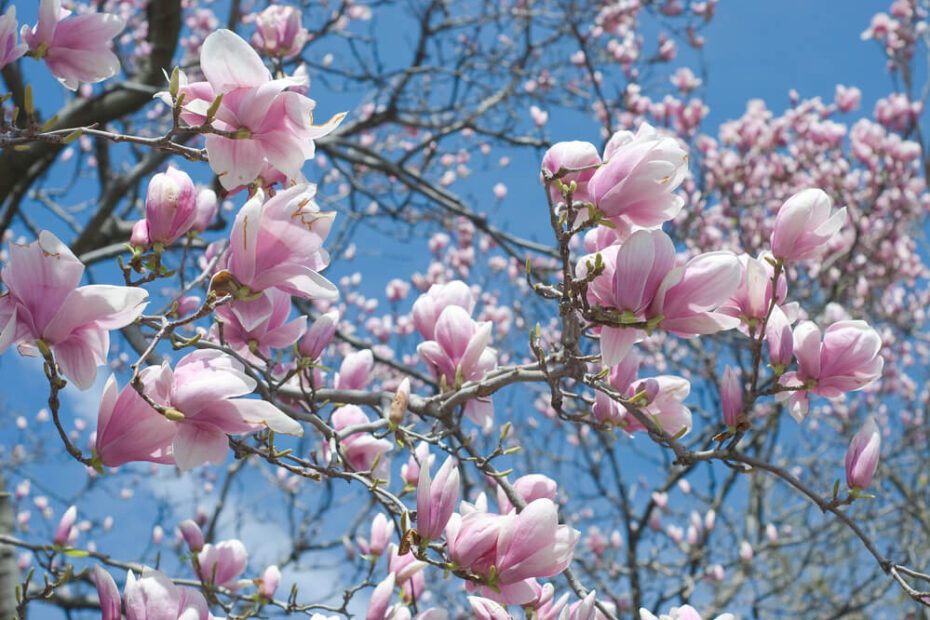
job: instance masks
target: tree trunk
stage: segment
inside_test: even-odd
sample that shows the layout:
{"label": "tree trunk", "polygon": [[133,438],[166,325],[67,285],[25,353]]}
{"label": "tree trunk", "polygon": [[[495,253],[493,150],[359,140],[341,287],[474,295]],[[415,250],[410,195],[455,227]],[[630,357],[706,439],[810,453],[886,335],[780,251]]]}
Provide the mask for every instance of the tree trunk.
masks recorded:
{"label": "tree trunk", "polygon": [[[0,543],[0,620],[9,620],[16,617],[16,608],[15,589],[19,582],[19,572],[17,567],[15,550],[13,546]],[[6,490],[2,474],[0,474],[0,535],[13,535],[14,520],[11,493]]]}

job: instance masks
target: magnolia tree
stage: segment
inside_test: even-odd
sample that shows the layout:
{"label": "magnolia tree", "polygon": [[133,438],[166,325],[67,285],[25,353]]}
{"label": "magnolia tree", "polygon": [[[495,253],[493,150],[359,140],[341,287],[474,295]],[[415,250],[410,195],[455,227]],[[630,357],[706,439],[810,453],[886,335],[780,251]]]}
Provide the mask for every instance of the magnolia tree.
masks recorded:
{"label": "magnolia tree", "polygon": [[[838,86],[832,103],[793,95],[782,113],[750,100],[743,117],[706,128],[700,53],[716,0],[319,2],[45,1],[8,6],[0,21],[0,65],[6,89],[0,117],[0,228],[4,236],[0,321],[4,403],[0,447],[0,618],[91,617],[161,620],[257,617],[588,620],[624,618],[919,617],[930,603],[927,411],[927,268],[921,251],[930,161],[921,135],[928,14],[921,0],[897,0],[862,28],[886,58],[894,89],[863,115],[857,87]],[[571,118],[576,140],[551,143],[548,124]]]}

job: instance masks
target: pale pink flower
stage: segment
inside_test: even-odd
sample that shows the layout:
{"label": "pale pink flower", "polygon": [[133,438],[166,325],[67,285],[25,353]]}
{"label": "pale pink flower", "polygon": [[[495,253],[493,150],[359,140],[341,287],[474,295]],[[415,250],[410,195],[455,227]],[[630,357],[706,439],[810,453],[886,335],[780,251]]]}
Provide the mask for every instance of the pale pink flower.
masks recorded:
{"label": "pale pink flower", "polygon": [[627,131],[618,132],[609,140],[604,153],[604,163],[590,179],[588,190],[596,206],[609,218],[615,221],[623,220],[639,226],[652,227],[674,218],[684,204],[684,200],[673,193],[687,176],[687,153],[676,138],[662,133],[644,122],[635,135]]}
{"label": "pale pink flower", "polygon": [[278,5],[270,5],[255,18],[255,31],[251,40],[253,47],[271,57],[290,58],[300,53],[308,40],[308,31],[303,27],[302,22],[301,9],[292,6]]}
{"label": "pale pink flower", "polygon": [[190,551],[193,552],[198,552],[204,548],[204,537],[199,525],[194,521],[189,519],[180,523],[178,528]]}
{"label": "pale pink flower", "polygon": [[[551,500],[555,500],[557,492],[557,485],[556,481],[542,474],[528,474],[517,479],[513,484],[513,488],[527,504],[537,499],[544,498]],[[500,514],[505,514],[512,511],[514,507],[500,485],[497,489],[497,500]]]}
{"label": "pale pink flower", "polygon": [[146,216],[133,229],[132,244],[147,247],[155,242],[168,246],[191,229],[197,216],[197,198],[192,180],[186,173],[171,165],[166,172],[157,174],[151,179],[148,186],[145,206]]}
{"label": "pale pink flower", "polygon": [[[740,330],[745,333],[752,333],[766,318],[772,299],[774,268],[765,255],[755,258],[743,253],[738,258],[740,264],[741,274],[739,285],[733,294],[717,309],[721,313],[741,319]],[[787,279],[781,274],[776,287],[776,304],[783,304],[787,295]],[[795,315],[797,304],[788,304],[787,310]]]}
{"label": "pale pink flower", "polygon": [[228,587],[235,586],[236,581],[245,570],[248,559],[247,551],[242,541],[232,539],[213,544],[207,543],[198,554],[199,576],[203,582],[222,587]]}
{"label": "pale pink flower", "polygon": [[438,471],[435,479],[431,479],[429,467],[421,467],[418,484],[417,495],[417,532],[424,541],[434,540],[440,538],[455,508],[459,495],[460,474],[453,457],[449,456]]}
{"label": "pale pink flower", "polygon": [[[576,190],[573,195],[573,202],[591,202],[591,198],[588,192],[588,185],[597,168],[602,162],[595,146],[589,142],[577,141],[558,142],[548,149],[544,155],[541,164],[543,177],[553,177],[561,170],[567,171],[560,179],[565,186],[572,182],[576,182]],[[554,183],[550,191],[553,202],[557,204],[565,201]]]}
{"label": "pale pink flower", "polygon": [[783,386],[800,389],[779,393],[776,398],[789,401],[789,412],[799,422],[804,418],[808,410],[808,392],[828,398],[837,398],[846,392],[861,390],[880,378],[883,366],[883,360],[880,353],[882,343],[879,334],[864,321],[844,320],[832,324],[823,332],[811,321],[803,321],[794,329],[794,352],[798,362],[798,370],[786,373],[779,379]]}
{"label": "pale pink flower", "polygon": [[339,297],[336,287],[318,273],[329,264],[329,256],[322,246],[330,232],[335,212],[321,212],[313,200],[316,189],[314,185],[298,185],[280,192],[265,202],[261,189],[246,203],[237,215],[231,231],[227,268],[241,288],[236,294],[237,299],[262,304],[262,309],[248,312],[252,320],[239,319],[251,330],[257,320],[272,313],[271,298],[258,295],[262,291],[275,288],[294,296],[306,299],[334,300]]}
{"label": "pale pink flower", "polygon": [[861,91],[856,87],[847,87],[843,85],[837,85],[835,92],[835,101],[838,109],[842,112],[846,113],[854,110],[859,107],[861,99]]}
{"label": "pale pink flower", "polygon": [[280,569],[275,565],[270,565],[265,570],[260,580],[259,592],[264,599],[268,600],[272,600],[280,584],[281,576]]}
{"label": "pale pink flower", "polygon": [[18,24],[15,5],[10,5],[2,16],[0,16],[0,69],[21,57],[27,51],[28,47],[25,43],[17,44],[16,40],[17,36]]}
{"label": "pale pink flower", "polygon": [[[306,316],[300,316],[291,321],[287,321],[292,307],[290,294],[278,289],[269,289],[262,293],[263,297],[270,299],[271,313],[266,316],[267,300],[257,304],[250,302],[237,302],[235,310],[229,305],[222,305],[215,310],[216,320],[223,325],[222,331],[224,342],[244,358],[254,363],[262,363],[257,354],[269,359],[273,350],[285,349],[294,345],[306,330]],[[253,318],[249,315],[255,309],[261,316]],[[213,331],[218,340],[218,326]]]}
{"label": "pale pink flower", "polygon": [[742,385],[739,377],[732,367],[728,365],[725,370],[722,382],[720,387],[722,415],[725,425],[729,428],[735,428],[738,423],[743,411],[743,400]]}
{"label": "pale pink flower", "polygon": [[471,290],[467,284],[459,280],[455,280],[445,284],[435,284],[431,286],[427,293],[423,294],[415,301],[412,311],[414,325],[424,339],[433,341],[435,334],[435,325],[441,313],[447,306],[455,305],[465,309],[469,315],[474,311],[475,301]]}
{"label": "pale pink flower", "polygon": [[200,591],[190,587],[176,586],[164,573],[145,567],[140,578],[136,578],[132,571],[128,571],[123,595],[125,604],[126,620],[169,620],[212,620],[207,603]]}
{"label": "pale pink flower", "polygon": [[98,594],[101,611],[101,620],[121,620],[122,616],[121,607],[121,598],[118,589],[112,576],[105,570],[98,565],[94,566],[93,580]]}
{"label": "pale pink flower", "polygon": [[76,90],[80,82],[93,83],[102,81],[116,74],[120,68],[119,60],[111,48],[111,40],[124,29],[125,21],[115,14],[93,12],[75,16],[69,11],[62,9],[60,0],[40,0],[38,21],[35,27],[22,26],[21,34],[23,41],[28,45],[30,54],[38,59],[44,59],[49,69],[67,89]]}
{"label": "pale pink flower", "polygon": [[[392,442],[374,437],[370,432],[359,431],[341,439],[340,444],[347,463],[353,471],[368,472],[377,464],[373,475],[381,479],[387,479],[389,471],[389,460],[386,455],[393,447]],[[333,428],[338,432],[351,427],[370,424],[371,420],[360,408],[354,405],[346,405],[337,409],[333,413],[331,421]],[[323,453],[328,456],[331,449],[327,444]]]}
{"label": "pale pink flower", "polygon": [[150,407],[128,384],[117,397],[115,380],[108,385],[101,403],[98,421],[96,453],[104,465],[113,466],[136,460],[176,464],[183,471],[207,462],[222,464],[228,451],[228,434],[240,434],[268,428],[278,433],[302,436],[303,427],[267,401],[241,398],[255,391],[256,381],[244,373],[244,367],[232,357],[217,351],[197,350],[183,357],[172,370],[167,362],[146,368],[141,375],[146,395],[160,405],[170,410],[174,416],[171,421]]}
{"label": "pale pink flower", "polygon": [[477,620],[511,620],[511,616],[503,606],[492,600],[483,597],[469,596],[467,599],[471,607],[473,616]]}
{"label": "pale pink flower", "polygon": [[345,390],[357,390],[362,389],[369,383],[374,365],[374,358],[371,349],[360,350],[346,355],[335,378],[335,388]]}
{"label": "pale pink flower", "polygon": [[[212,128],[236,135],[231,137],[211,133],[206,136],[206,149],[211,167],[218,176],[224,188],[233,189],[251,185],[257,178],[279,173],[289,180],[299,179],[304,162],[315,155],[314,140],[326,135],[337,127],[345,115],[340,113],[319,127],[312,124],[312,113],[316,103],[300,93],[289,89],[302,87],[304,80],[297,78],[274,79],[253,48],[232,31],[222,29],[208,35],[201,48],[200,67],[207,81],[191,83],[182,75],[179,92],[185,95],[181,119],[192,127],[207,123],[207,111],[216,98],[222,95],[223,99],[212,122]],[[172,106],[170,94],[162,93],[161,99]]]}
{"label": "pale pink flower", "polygon": [[[416,347],[420,357],[429,367],[433,375],[450,388],[471,381],[479,381],[497,365],[497,353],[490,345],[492,322],[475,322],[465,309],[457,305],[449,305],[443,310],[435,324],[435,340],[428,340]],[[473,398],[465,404],[465,416],[485,428],[489,428],[493,418],[493,404],[489,398]]]}
{"label": "pale pink flower", "polygon": [[771,239],[772,254],[777,258],[788,261],[796,261],[815,258],[825,252],[831,239],[836,235],[847,219],[846,207],[834,212],[832,199],[820,189],[806,189],[793,195],[782,205],[777,214]]}
{"label": "pale pink flower", "polygon": [[365,620],[385,620],[387,617],[387,612],[395,585],[396,576],[394,572],[390,572],[387,577],[378,584],[374,590],[369,601],[368,608],[366,613]]}
{"label": "pale pink flower", "polygon": [[881,434],[873,418],[869,416],[864,424],[851,441],[845,459],[845,465],[847,485],[850,489],[863,490],[868,488],[871,484],[879,462],[881,442]]}
{"label": "pale pink flower", "polygon": [[362,549],[363,554],[377,557],[382,555],[393,536],[395,527],[394,522],[387,518],[384,514],[379,512],[373,519],[371,524],[370,541],[359,539],[359,545]]}
{"label": "pale pink flower", "polygon": [[311,360],[318,360],[335,335],[339,321],[340,315],[338,310],[333,310],[319,316],[309,328],[306,333],[299,342],[298,349],[301,355]]}
{"label": "pale pink flower", "polygon": [[218,210],[218,202],[216,194],[212,189],[206,188],[201,188],[197,194],[196,199],[195,218],[190,229],[199,232],[205,232],[212,224],[216,217]]}
{"label": "pale pink flower", "polygon": [[76,506],[70,506],[63,514],[56,528],[53,538],[53,544],[60,546],[64,546],[71,540],[72,533],[76,532],[74,525],[77,518],[77,510]]}
{"label": "pale pink flower", "polygon": [[11,244],[9,260],[0,273],[0,278],[9,291],[0,298],[0,353],[16,341],[23,355],[36,355],[38,346],[46,346],[51,349],[63,375],[81,389],[88,389],[94,382],[98,366],[105,363],[109,345],[109,331],[122,328],[136,320],[146,305],[148,293],[140,288],[104,285],[78,286],[84,272],[84,266],[64,243],[48,231],[41,231],[37,240],[29,245]]}

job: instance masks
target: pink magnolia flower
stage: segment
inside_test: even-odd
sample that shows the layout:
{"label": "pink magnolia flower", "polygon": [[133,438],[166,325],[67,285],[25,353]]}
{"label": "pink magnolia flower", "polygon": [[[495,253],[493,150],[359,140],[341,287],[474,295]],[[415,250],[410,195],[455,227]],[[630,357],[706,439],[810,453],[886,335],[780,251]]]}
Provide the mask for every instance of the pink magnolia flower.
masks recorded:
{"label": "pink magnolia flower", "polygon": [[23,26],[21,33],[22,38],[29,48],[29,53],[37,59],[44,59],[49,69],[66,88],[76,91],[79,82],[94,83],[102,81],[116,74],[120,68],[119,60],[111,48],[111,40],[124,29],[125,21],[115,14],[94,12],[71,17],[71,12],[62,9],[60,0],[41,0],[37,24],[33,27]]}
{"label": "pink magnolia flower", "polygon": [[122,620],[121,598],[117,587],[113,578],[110,573],[99,566],[95,564],[93,576],[93,579],[98,595],[101,611],[101,620]]}
{"label": "pink magnolia flower", "polygon": [[412,313],[414,325],[424,339],[433,340],[435,336],[435,329],[436,323],[443,310],[450,305],[455,305],[464,309],[469,315],[474,311],[475,303],[471,290],[467,284],[458,280],[443,284],[435,284],[431,286],[427,293],[420,296],[413,305]]}
{"label": "pink magnolia flower", "polygon": [[398,547],[393,544],[389,546],[388,563],[388,571],[395,575],[396,584],[401,590],[402,597],[409,600],[420,595],[425,587],[425,579],[422,569],[428,565],[424,562],[416,559],[411,551],[400,556]]}
{"label": "pink magnolia flower", "polygon": [[731,366],[727,366],[725,370],[720,389],[723,419],[726,426],[731,429],[736,427],[742,415],[743,407],[743,400],[742,385],[740,379]]}
{"label": "pink magnolia flower", "polygon": [[[575,181],[577,189],[573,195],[573,202],[591,202],[591,198],[588,192],[588,184],[601,163],[601,159],[595,146],[591,143],[580,141],[558,142],[548,149],[543,157],[541,165],[543,176],[553,177],[561,170],[575,170],[575,172],[567,172],[560,180],[565,186]],[[554,183],[551,188],[552,201],[556,204],[565,201]]]}
{"label": "pink magnolia flower", "polygon": [[867,489],[871,484],[879,462],[881,442],[881,434],[873,418],[869,416],[864,424],[851,441],[845,459],[845,465],[847,485],[850,489],[859,490]]}
{"label": "pink magnolia flower", "polygon": [[45,346],[52,351],[63,375],[81,389],[89,389],[96,377],[97,367],[105,363],[109,345],[109,330],[122,328],[135,321],[145,307],[148,293],[140,288],[104,285],[78,286],[84,271],[84,266],[64,243],[48,231],[42,231],[36,241],[28,245],[11,244],[9,261],[0,272],[0,278],[9,291],[0,298],[0,354],[16,341],[23,355],[36,355],[39,348]]}
{"label": "pink magnolia flower", "polygon": [[0,69],[10,63],[14,62],[24,54],[29,47],[25,44],[16,42],[18,23],[16,16],[16,6],[10,5],[2,16],[0,16]]}
{"label": "pink magnolia flower", "polygon": [[[578,601],[569,606],[561,616],[562,620],[605,620],[607,616],[604,615],[597,607],[596,591],[591,591],[580,601]],[[611,608],[614,606],[607,604]]]}
{"label": "pink magnolia flower", "polygon": [[236,293],[237,299],[261,303],[261,308],[249,310],[250,321],[239,317],[246,329],[252,329],[257,321],[272,314],[271,298],[257,295],[268,289],[279,289],[290,295],[307,299],[334,300],[339,297],[335,286],[317,273],[328,265],[329,257],[322,245],[330,232],[335,212],[321,212],[313,200],[316,190],[314,185],[298,185],[280,192],[265,202],[261,189],[242,207],[233,224],[227,263],[227,268],[241,288]]}
{"label": "pink magnolia flower", "polygon": [[272,600],[280,584],[281,576],[280,569],[275,565],[270,565],[265,570],[260,580],[259,588],[259,592],[262,597],[267,600]]}
{"label": "pink magnolia flower", "polygon": [[[663,614],[657,617],[653,614],[644,608],[640,608],[640,616],[641,620],[702,620],[701,616],[696,609],[689,605],[671,608],[668,614]],[[736,620],[733,614],[726,613],[716,617],[715,620]]]}
{"label": "pink magnolia flower", "polygon": [[256,17],[255,24],[256,29],[251,40],[253,46],[269,56],[284,58],[290,58],[300,53],[308,40],[308,32],[302,25],[301,10],[292,6],[278,5],[270,5]]}
{"label": "pink magnolia flower", "polygon": [[854,110],[859,107],[861,99],[861,92],[859,88],[855,87],[849,87],[842,85],[837,85],[835,91],[835,102],[840,111],[846,113]]}
{"label": "pink magnolia flower", "polygon": [[806,189],[793,195],[782,205],[777,214],[771,239],[772,253],[776,258],[789,261],[795,261],[816,258],[826,250],[829,242],[845,223],[847,218],[846,207],[834,212],[832,199],[820,189]]}
{"label": "pink magnolia flower", "polygon": [[[273,350],[280,350],[294,345],[306,330],[306,316],[301,316],[288,322],[288,317],[292,307],[290,294],[278,289],[268,289],[261,295],[270,299],[271,313],[265,316],[265,310],[269,302],[265,300],[258,304],[248,302],[235,304],[237,312],[229,305],[222,305],[215,310],[216,321],[221,324],[224,342],[244,358],[254,363],[262,363],[256,352],[266,359],[271,356]],[[261,316],[254,318],[248,314],[253,311],[258,311]],[[218,337],[218,328],[214,328],[214,336]]]}
{"label": "pink magnolia flower", "polygon": [[[213,128],[235,137],[208,133],[205,144],[210,165],[226,190],[251,185],[259,176],[279,173],[291,180],[299,179],[304,162],[315,155],[314,140],[326,135],[337,127],[345,115],[338,114],[321,126],[312,126],[312,112],[316,105],[314,101],[289,88],[302,86],[302,80],[289,78],[274,80],[254,49],[232,31],[221,29],[210,34],[201,46],[200,67],[207,81],[191,83],[182,75],[179,92],[185,95],[181,119],[192,127],[207,123],[207,111],[217,97],[223,97],[212,123]],[[173,106],[169,93],[161,93],[161,99]]]}
{"label": "pink magnolia flower", "polygon": [[363,554],[378,557],[383,554],[394,533],[394,523],[383,514],[379,512],[373,519],[371,524],[370,541],[360,537],[357,541]]}
{"label": "pink magnolia flower", "polygon": [[777,394],[777,399],[788,401],[790,414],[799,422],[804,418],[808,410],[808,394],[812,393],[828,398],[836,398],[849,391],[861,390],[880,378],[884,362],[880,355],[881,341],[879,334],[864,321],[844,320],[832,324],[823,332],[811,321],[803,321],[794,329],[794,352],[798,362],[798,370],[786,373],[780,379],[781,384],[790,388],[801,388]]}
{"label": "pink magnolia flower", "polygon": [[459,471],[452,456],[448,457],[438,471],[435,479],[431,479],[429,467],[421,467],[420,472],[417,493],[417,532],[424,541],[439,539],[458,503],[460,478]]}
{"label": "pink magnolia flower", "polygon": [[[537,499],[544,498],[551,500],[555,500],[557,493],[557,483],[552,479],[541,474],[528,474],[517,479],[512,485],[515,491],[523,498],[524,502],[529,503]],[[500,485],[497,490],[497,500],[500,513],[505,514],[515,509]]]}
{"label": "pink magnolia flower", "polygon": [[72,534],[76,534],[76,530],[74,530],[74,525],[77,518],[77,507],[72,505],[63,514],[56,528],[53,538],[53,544],[60,546],[64,546],[71,540]]}
{"label": "pink magnolia flower", "polygon": [[498,583],[504,600],[512,604],[524,604],[535,599],[535,593],[529,581],[539,577],[550,577],[562,572],[570,565],[580,532],[566,525],[559,525],[557,508],[551,500],[543,498],[529,503],[520,513],[512,512],[502,518],[495,552]]}
{"label": "pink magnolia flower", "polygon": [[[718,312],[741,319],[740,330],[748,334],[753,332],[765,319],[772,301],[772,282],[774,275],[774,268],[765,255],[755,258],[743,253],[738,258],[741,270],[741,277],[739,285],[731,297],[718,308]],[[775,304],[783,304],[787,295],[787,280],[782,274],[777,281]],[[797,314],[797,303],[781,306],[793,315]]]}
{"label": "pink magnolia flower", "polygon": [[[645,336],[644,328],[633,325],[648,323],[651,329],[661,328],[683,337],[708,334],[736,327],[740,323],[739,319],[714,311],[732,295],[740,283],[740,265],[735,255],[728,252],[714,252],[697,255],[682,266],[676,268],[674,247],[669,237],[660,230],[638,230],[619,246],[610,246],[601,252],[605,271],[590,284],[588,295],[590,303],[618,310],[620,322],[631,326],[603,326],[600,330],[601,354],[605,365],[612,366],[622,361],[636,343]],[[582,258],[577,269],[579,277],[583,277],[594,262],[591,256]]]}
{"label": "pink magnolia flower", "polygon": [[[449,305],[441,313],[435,325],[435,340],[428,340],[420,344],[417,349],[421,358],[430,368],[433,375],[448,387],[459,386],[468,381],[480,381],[488,372],[496,367],[497,361],[496,351],[488,346],[491,339],[492,324],[488,322],[476,322],[471,318],[466,310],[457,305]],[[468,401],[465,406],[465,416],[485,428],[489,428],[492,422],[493,412],[493,404],[489,398],[475,398]]]}
{"label": "pink magnolia flower", "polygon": [[201,551],[204,546],[204,537],[199,525],[194,521],[189,519],[180,523],[178,528],[190,551],[195,553]]}
{"label": "pink magnolia flower", "polygon": [[245,571],[248,559],[248,554],[243,542],[233,539],[213,544],[206,544],[198,554],[199,574],[200,578],[203,582],[222,587],[232,587],[241,574]]}
{"label": "pink magnolia flower", "polygon": [[477,620],[510,620],[512,618],[505,608],[495,601],[486,598],[473,596],[469,596],[467,599],[471,607],[473,613],[473,617]]}
{"label": "pink magnolia flower", "polygon": [[[666,432],[674,436],[679,434],[689,432],[692,426],[692,416],[689,408],[682,403],[690,393],[690,383],[684,378],[666,375],[636,381],[640,360],[635,352],[611,369],[607,382],[627,399],[635,399],[634,403],[643,414],[650,417]],[[647,429],[630,411],[601,391],[596,391],[595,402],[592,412],[597,420],[613,424],[630,434]]]}
{"label": "pink magnolia flower", "polygon": [[354,390],[362,389],[369,383],[374,365],[374,358],[371,349],[360,350],[346,355],[335,378],[335,389]]}
{"label": "pink magnolia flower", "polygon": [[496,561],[496,549],[498,536],[503,523],[503,516],[476,510],[462,514],[456,513],[450,518],[445,531],[445,535],[450,557],[458,566],[467,568],[479,575],[489,575],[491,567]]}
{"label": "pink magnolia flower", "polygon": [[340,317],[338,310],[333,310],[319,316],[310,327],[300,341],[298,348],[301,355],[311,360],[318,360],[331,342],[336,332]]}
{"label": "pink magnolia flower", "polygon": [[408,459],[408,462],[401,467],[401,475],[407,485],[415,487],[418,483],[421,464],[426,464],[427,467],[431,467],[435,459],[435,455],[429,454],[429,444],[424,441],[418,443]]}
{"label": "pink magnolia flower", "polygon": [[588,184],[588,190],[596,205],[608,218],[646,227],[657,226],[675,217],[685,202],[682,198],[672,194],[687,176],[687,153],[676,138],[662,133],[644,122],[635,135],[627,131],[619,131],[609,140],[604,153],[604,163],[591,178]]}
{"label": "pink magnolia flower", "polygon": [[[390,460],[385,456],[393,447],[392,442],[385,439],[378,439],[369,432],[360,431],[349,435],[341,439],[340,444],[347,463],[353,471],[368,472],[375,466],[374,475],[381,479],[388,479]],[[360,408],[354,405],[346,405],[334,411],[331,421],[333,428],[338,432],[355,426],[371,424],[371,420]],[[327,444],[324,449],[324,453],[327,457],[334,449]]]}
{"label": "pink magnolia flower", "polygon": [[160,405],[168,409],[171,415],[169,419],[153,409],[128,384],[118,396],[115,381],[111,379],[105,391],[99,411],[96,443],[96,454],[104,465],[113,466],[137,460],[176,464],[183,471],[208,462],[223,463],[228,450],[227,434],[240,434],[268,428],[278,433],[302,436],[302,426],[267,401],[239,398],[254,392],[256,385],[255,380],[245,374],[243,366],[233,358],[218,351],[198,350],[183,357],[172,370],[168,363],[143,369],[141,377],[146,395]]}
{"label": "pink magnolia flower", "polygon": [[392,596],[395,585],[396,576],[394,572],[390,572],[387,577],[378,584],[374,590],[369,601],[368,607],[365,618],[367,620],[386,620],[388,607]]}
{"label": "pink magnolia flower", "polygon": [[125,603],[126,620],[212,620],[206,601],[200,591],[190,587],[179,587],[161,572],[145,567],[140,578],[136,578],[132,571],[128,572],[123,594]]}
{"label": "pink magnolia flower", "polygon": [[197,198],[192,180],[186,173],[170,165],[167,171],[153,176],[148,186],[146,200],[146,216],[133,227],[132,244],[146,248],[155,242],[168,246],[191,229],[197,216]]}
{"label": "pink magnolia flower", "polygon": [[198,191],[196,198],[195,217],[190,229],[199,232],[204,232],[212,225],[216,217],[218,210],[218,200],[215,192],[208,188],[203,188]]}
{"label": "pink magnolia flower", "polygon": [[780,372],[790,365],[793,359],[794,343],[794,338],[791,326],[791,321],[779,306],[775,306],[766,326],[766,342],[769,353],[770,363]]}

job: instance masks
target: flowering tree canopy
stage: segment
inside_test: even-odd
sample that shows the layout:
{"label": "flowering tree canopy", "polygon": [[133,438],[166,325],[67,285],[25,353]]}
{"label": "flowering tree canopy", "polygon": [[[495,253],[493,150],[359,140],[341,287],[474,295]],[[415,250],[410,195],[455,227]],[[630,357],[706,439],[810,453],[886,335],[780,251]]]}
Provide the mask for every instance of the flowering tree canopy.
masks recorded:
{"label": "flowering tree canopy", "polygon": [[927,496],[930,266],[926,244],[930,159],[924,134],[930,8],[924,0],[896,0],[861,26],[894,85],[865,112],[862,89],[831,83],[832,101],[791,92],[783,112],[753,98],[738,118],[713,125],[704,86],[711,74],[702,54],[714,23],[732,7],[714,0],[356,1],[41,0],[6,4],[0,22],[0,386],[0,618],[52,617],[151,620],[284,617],[442,620],[454,618],[557,620],[919,617],[930,604],[930,501]]}

